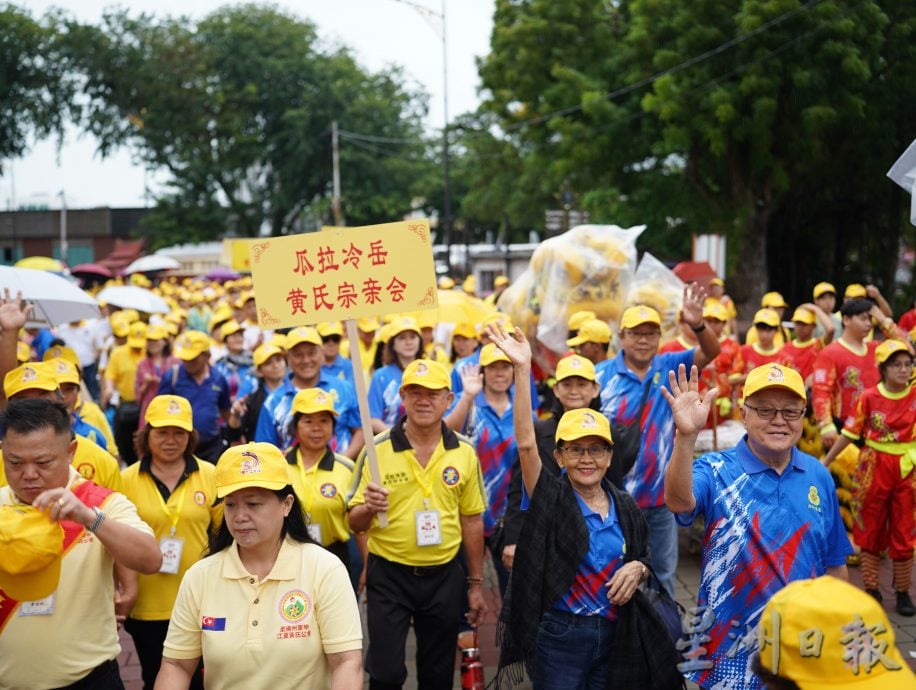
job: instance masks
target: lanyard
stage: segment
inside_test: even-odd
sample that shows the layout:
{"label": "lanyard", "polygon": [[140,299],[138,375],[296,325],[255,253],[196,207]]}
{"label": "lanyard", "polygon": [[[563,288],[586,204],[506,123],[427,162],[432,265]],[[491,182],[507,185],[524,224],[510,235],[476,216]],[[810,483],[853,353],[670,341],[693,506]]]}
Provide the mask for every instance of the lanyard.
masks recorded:
{"label": "lanyard", "polygon": [[188,481],[186,479],[176,493],[175,508],[174,513],[169,507],[157,488],[156,493],[162,509],[170,522],[170,536],[175,537],[177,525],[179,520],[184,496]]}

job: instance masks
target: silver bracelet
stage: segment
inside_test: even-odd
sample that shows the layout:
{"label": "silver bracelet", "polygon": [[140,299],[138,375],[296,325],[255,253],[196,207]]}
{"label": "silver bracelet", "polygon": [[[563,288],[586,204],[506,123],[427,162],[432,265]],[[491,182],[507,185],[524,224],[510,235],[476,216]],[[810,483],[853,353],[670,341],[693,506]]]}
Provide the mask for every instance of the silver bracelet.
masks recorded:
{"label": "silver bracelet", "polygon": [[106,519],[106,514],[97,507],[93,507],[93,511],[94,511],[96,515],[95,519],[92,524],[87,527],[87,530],[92,533],[95,533],[100,527]]}

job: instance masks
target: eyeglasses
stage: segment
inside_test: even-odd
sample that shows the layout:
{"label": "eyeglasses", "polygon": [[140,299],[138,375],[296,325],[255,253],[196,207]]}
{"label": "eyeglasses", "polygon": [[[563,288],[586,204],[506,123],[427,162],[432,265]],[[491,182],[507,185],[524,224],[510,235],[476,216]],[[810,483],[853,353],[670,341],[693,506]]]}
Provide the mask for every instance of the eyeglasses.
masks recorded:
{"label": "eyeglasses", "polygon": [[341,342],[341,336],[337,335],[332,335],[328,336],[322,336],[322,343],[332,342],[337,343]]}
{"label": "eyeglasses", "polygon": [[576,445],[563,446],[562,451],[572,458],[577,460],[581,460],[587,451],[590,458],[595,459],[601,459],[605,457],[611,449],[611,446],[595,444],[587,447]]}
{"label": "eyeglasses", "polygon": [[805,413],[805,408],[788,408],[782,409],[771,407],[755,407],[745,402],[745,407],[755,411],[758,417],[764,420],[770,420],[774,419],[777,413],[780,413],[785,421],[798,421]]}
{"label": "eyeglasses", "polygon": [[646,341],[651,341],[660,338],[660,331],[640,332],[634,331],[628,329],[627,332],[634,340],[639,341],[641,340]]}
{"label": "eyeglasses", "polygon": [[757,331],[776,331],[778,327],[762,323],[754,324]]}

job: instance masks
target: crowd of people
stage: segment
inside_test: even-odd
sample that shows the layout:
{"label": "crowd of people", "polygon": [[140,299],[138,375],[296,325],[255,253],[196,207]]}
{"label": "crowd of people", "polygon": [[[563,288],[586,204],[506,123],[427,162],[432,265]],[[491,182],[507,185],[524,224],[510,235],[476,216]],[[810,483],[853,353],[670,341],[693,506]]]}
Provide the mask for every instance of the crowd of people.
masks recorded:
{"label": "crowd of people", "polygon": [[[830,677],[838,687],[861,672],[887,688],[915,686],[887,628],[879,579],[882,557],[892,561],[894,608],[902,616],[916,615],[911,596],[916,478],[915,308],[897,319],[874,285],[847,285],[840,305],[836,287],[823,281],[792,312],[780,293],[767,293],[744,335],[722,280],[684,287],[676,338],[662,342],[662,317],[651,305],[632,305],[611,325],[582,310],[569,315],[569,350],[544,372],[527,337],[499,310],[497,293],[480,322],[437,323],[433,311],[357,320],[360,371],[355,372],[340,322],[275,331],[260,329],[251,279],[220,283],[163,277],[154,288],[172,307],[168,314],[147,314],[103,304],[103,319],[27,329],[29,306],[9,293],[0,300],[0,373],[3,383],[0,431],[0,688],[120,688],[118,627],[133,638],[145,688],[335,687],[402,688],[407,676],[405,640],[414,627],[419,688],[452,688],[457,648],[488,612],[482,586],[491,568],[500,589],[498,685],[507,687],[527,673],[536,688],[680,688],[687,677],[704,689],[809,687],[809,679]],[[659,602],[672,601],[678,558],[678,526],[704,525],[701,586],[676,635],[669,631]],[[829,465],[852,448],[857,450],[851,534],[844,525]],[[741,422],[745,435],[734,447],[697,455],[697,436],[706,429]],[[842,591],[845,607],[804,620],[792,608]],[[798,448],[806,422],[820,434],[815,457]],[[861,565],[864,594],[846,584],[847,563]],[[813,654],[815,638],[845,645],[843,653]],[[361,417],[355,375],[366,380],[368,420]],[[475,281],[447,281],[440,288],[475,292]],[[365,595],[366,654],[358,598]],[[871,647],[852,635],[863,625]],[[378,475],[365,450],[374,446]]]}

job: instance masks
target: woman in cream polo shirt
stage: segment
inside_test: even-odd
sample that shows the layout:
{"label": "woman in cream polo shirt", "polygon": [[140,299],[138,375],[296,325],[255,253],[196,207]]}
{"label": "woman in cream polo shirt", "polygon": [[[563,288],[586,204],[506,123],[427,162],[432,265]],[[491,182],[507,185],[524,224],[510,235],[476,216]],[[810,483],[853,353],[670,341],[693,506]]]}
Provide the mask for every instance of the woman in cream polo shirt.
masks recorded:
{"label": "woman in cream polo shirt", "polygon": [[303,511],[291,484],[288,462],[276,447],[265,442],[234,446],[223,453],[216,467],[216,495],[223,500],[224,518],[217,533],[211,537],[210,554],[190,568],[181,583],[164,647],[162,666],[155,686],[157,690],[186,689],[201,657],[205,668],[205,687],[226,690],[254,688],[363,688],[362,635],[357,602],[345,567],[338,558],[313,542],[306,528]]}

